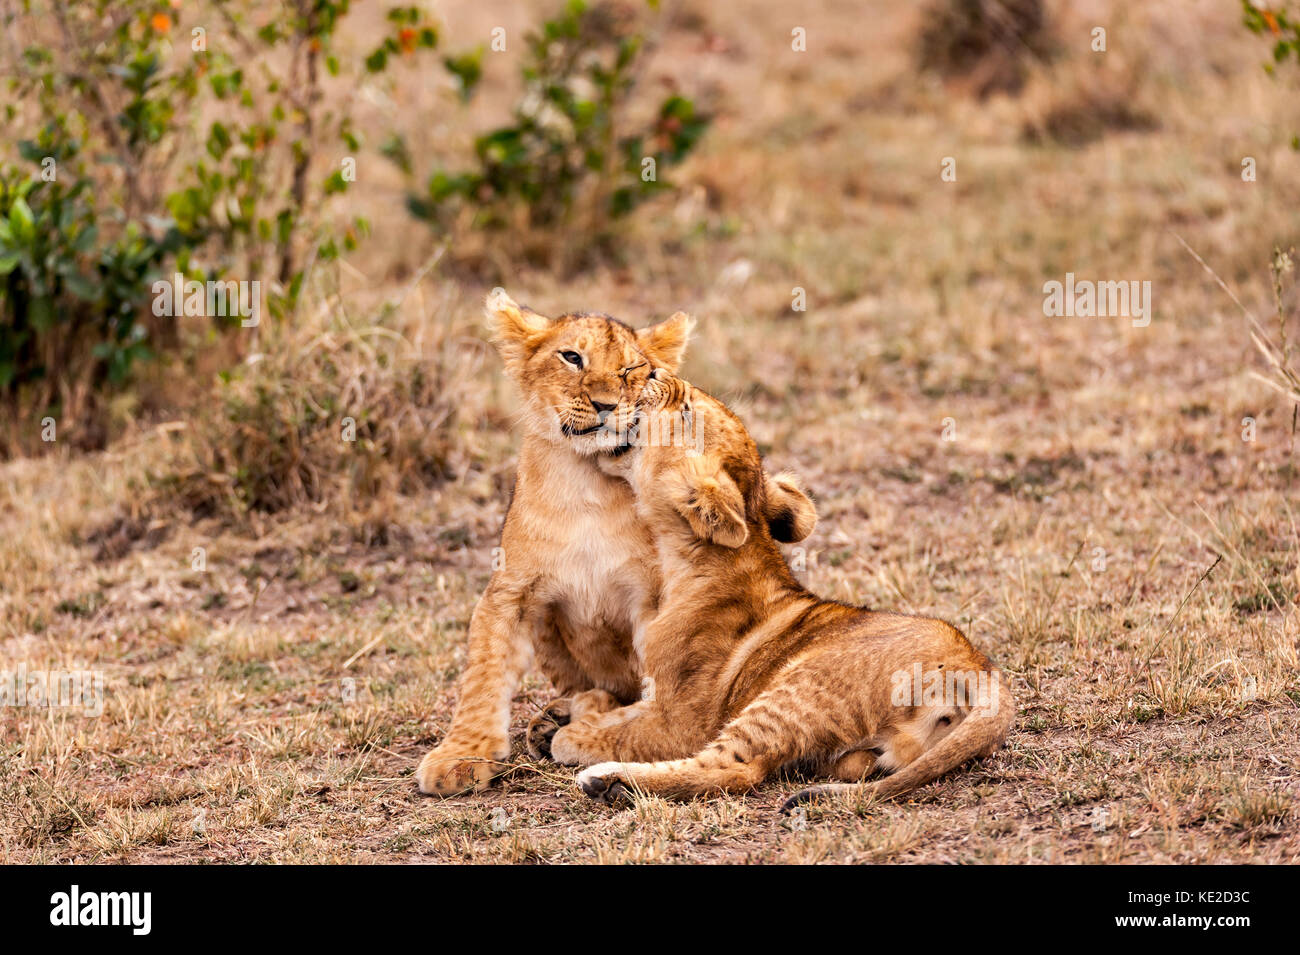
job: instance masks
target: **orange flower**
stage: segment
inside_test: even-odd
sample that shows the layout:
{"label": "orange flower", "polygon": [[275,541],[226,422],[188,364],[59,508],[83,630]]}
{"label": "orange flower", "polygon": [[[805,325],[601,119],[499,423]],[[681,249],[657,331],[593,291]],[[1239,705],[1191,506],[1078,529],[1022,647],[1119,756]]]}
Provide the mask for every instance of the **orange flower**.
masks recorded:
{"label": "orange flower", "polygon": [[414,53],[415,47],[416,31],[411,28],[403,28],[399,33],[399,44],[404,54]]}
{"label": "orange flower", "polygon": [[1270,10],[1265,9],[1260,11],[1269,28],[1273,35],[1279,35],[1280,29],[1274,13]]}
{"label": "orange flower", "polygon": [[169,16],[161,11],[152,15],[150,22],[152,29],[159,34],[165,34],[169,32],[172,24]]}

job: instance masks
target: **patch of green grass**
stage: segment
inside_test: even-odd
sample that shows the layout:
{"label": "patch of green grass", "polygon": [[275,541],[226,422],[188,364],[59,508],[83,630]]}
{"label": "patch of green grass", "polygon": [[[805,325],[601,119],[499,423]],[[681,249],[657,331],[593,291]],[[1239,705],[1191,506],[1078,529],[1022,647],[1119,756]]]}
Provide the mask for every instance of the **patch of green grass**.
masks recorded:
{"label": "patch of green grass", "polygon": [[55,607],[56,612],[80,618],[88,618],[92,616],[104,605],[106,599],[103,591],[93,591],[80,597],[61,600]]}
{"label": "patch of green grass", "polygon": [[1243,616],[1247,616],[1284,606],[1293,599],[1293,595],[1283,581],[1273,581],[1265,588],[1233,602],[1234,609]]}

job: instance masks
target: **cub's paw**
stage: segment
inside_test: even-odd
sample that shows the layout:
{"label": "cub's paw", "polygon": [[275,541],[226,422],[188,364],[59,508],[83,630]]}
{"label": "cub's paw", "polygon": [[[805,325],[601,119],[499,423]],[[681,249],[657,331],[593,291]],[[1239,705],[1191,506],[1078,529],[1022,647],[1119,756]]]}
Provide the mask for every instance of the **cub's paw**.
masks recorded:
{"label": "cub's paw", "polygon": [[529,753],[535,759],[550,758],[553,738],[558,730],[569,723],[572,717],[572,701],[568,698],[558,698],[550,702],[528,725],[525,736],[526,746]]}
{"label": "cub's paw", "polygon": [[685,400],[689,392],[688,383],[662,368],[656,368],[651,373],[644,385],[637,401],[637,406],[647,410],[667,408],[678,404]]}
{"label": "cub's paw", "polygon": [[858,784],[838,783],[831,784],[820,784],[807,787],[796,792],[785,799],[779,808],[779,813],[783,815],[788,814],[797,807],[826,797],[849,792],[870,793],[869,787],[864,787]]}
{"label": "cub's paw", "polygon": [[479,756],[471,754],[443,752],[440,747],[426,754],[416,770],[415,778],[421,792],[428,795],[448,796],[470,791],[479,791],[488,787],[492,780],[506,768],[502,762],[489,756]]}
{"label": "cub's paw", "polygon": [[591,798],[610,806],[624,807],[632,803],[632,792],[630,786],[623,781],[622,774],[625,765],[613,761],[592,766],[582,771],[577,777],[577,781],[583,792]]}
{"label": "cub's paw", "polygon": [[798,807],[815,800],[817,796],[816,786],[802,789],[787,797],[781,804],[777,812],[782,815],[788,815]]}

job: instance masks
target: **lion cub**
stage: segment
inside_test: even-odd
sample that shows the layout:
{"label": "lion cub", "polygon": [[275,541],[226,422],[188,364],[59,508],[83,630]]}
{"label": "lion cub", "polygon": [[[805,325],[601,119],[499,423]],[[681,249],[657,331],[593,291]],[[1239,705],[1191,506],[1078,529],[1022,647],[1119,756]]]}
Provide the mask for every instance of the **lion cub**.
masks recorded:
{"label": "lion cub", "polygon": [[[658,610],[645,635],[644,666],[654,682],[654,698],[613,710],[588,699],[586,712],[555,734],[552,755],[572,765],[599,761],[577,777],[585,794],[611,803],[631,789],[677,797],[749,789],[788,764],[854,783],[874,772],[891,774],[867,787],[864,793],[884,798],[903,793],[1001,745],[1016,711],[1006,677],[955,628],[938,620],[870,610],[819,599],[798,584],[773,540],[767,520],[766,486],[757,449],[741,422],[717,400],[663,370],[656,370],[637,401],[642,411],[633,451],[602,464],[632,484],[637,512],[653,535],[663,581]],[[820,793],[858,788],[844,783],[805,789],[786,804]]]}
{"label": "lion cub", "polygon": [[[635,400],[653,367],[675,368],[685,349],[692,321],[683,312],[639,332],[603,314],[571,313],[551,319],[515,302],[498,289],[485,302],[508,375],[520,388],[526,401],[520,419],[523,434],[515,486],[500,540],[501,558],[469,624],[468,663],[460,682],[460,698],[447,736],[421,761],[415,777],[422,792],[443,795],[486,787],[510,756],[510,703],[529,662],[534,660],[560,694],[529,727],[528,747],[536,755],[545,755],[553,729],[593,698],[606,707],[638,699],[643,691],[639,636],[658,605],[659,571],[650,533],[635,512],[629,483],[600,469],[600,462],[617,459],[629,449],[625,434],[635,415]],[[794,483],[768,479],[773,534],[787,542],[809,534],[816,520],[811,504]]]}

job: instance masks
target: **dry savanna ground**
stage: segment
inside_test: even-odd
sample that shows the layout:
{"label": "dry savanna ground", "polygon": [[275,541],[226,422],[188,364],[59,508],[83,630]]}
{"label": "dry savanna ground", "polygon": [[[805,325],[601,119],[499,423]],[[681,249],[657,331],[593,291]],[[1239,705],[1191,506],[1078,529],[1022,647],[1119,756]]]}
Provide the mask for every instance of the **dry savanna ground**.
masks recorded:
{"label": "dry savanna ground", "polygon": [[[0,650],[5,668],[100,670],[106,680],[102,714],[13,706],[0,710],[0,859],[10,862],[1195,862],[1294,861],[1300,850],[1300,682],[1297,678],[1300,488],[1293,404],[1251,373],[1270,374],[1250,337],[1249,313],[1273,330],[1272,249],[1300,239],[1300,83],[1262,71],[1268,45],[1242,30],[1236,2],[1055,3],[1058,58],[1032,65],[1022,93],[977,100],[967,88],[917,74],[910,54],[920,19],[907,3],[666,2],[650,82],[688,90],[718,117],[700,149],[676,175],[684,189],[635,221],[621,261],[570,277],[521,269],[503,283],[538,310],[600,309],[639,324],[684,307],[701,320],[685,374],[735,404],[775,467],[796,467],[816,494],[822,523],[795,558],[809,587],[828,596],[950,619],[1015,676],[1021,713],[1004,751],[891,804],[825,803],[792,820],[774,811],[795,781],[771,781],[752,794],[677,804],[646,798],[619,812],[586,801],[567,769],[531,762],[517,742],[513,768],[490,793],[442,800],[418,796],[410,774],[449,723],[470,613],[488,578],[513,470],[512,395],[477,317],[485,285],[423,267],[436,245],[383,184],[354,193],[380,227],[343,271],[357,301],[392,301],[420,361],[439,364],[455,387],[446,479],[416,492],[232,523],[200,509],[145,507],[187,421],[148,425],[99,455],[51,454],[0,466]],[[1083,279],[1151,281],[1153,320],[1045,316],[1042,284],[1070,272]],[[450,46],[471,46],[497,22],[521,30],[545,6],[486,0],[448,19]],[[411,113],[416,150],[436,151],[448,130],[419,118],[438,96],[412,76],[396,102]],[[487,61],[484,108],[507,101],[516,74],[508,52]],[[514,733],[550,695],[535,673],[514,700]],[[1088,49],[1096,25],[1107,28],[1107,52]],[[807,29],[808,51],[791,51],[792,27]],[[955,158],[956,182],[940,178],[944,157]],[[1242,158],[1255,159],[1256,181],[1242,181]]]}

